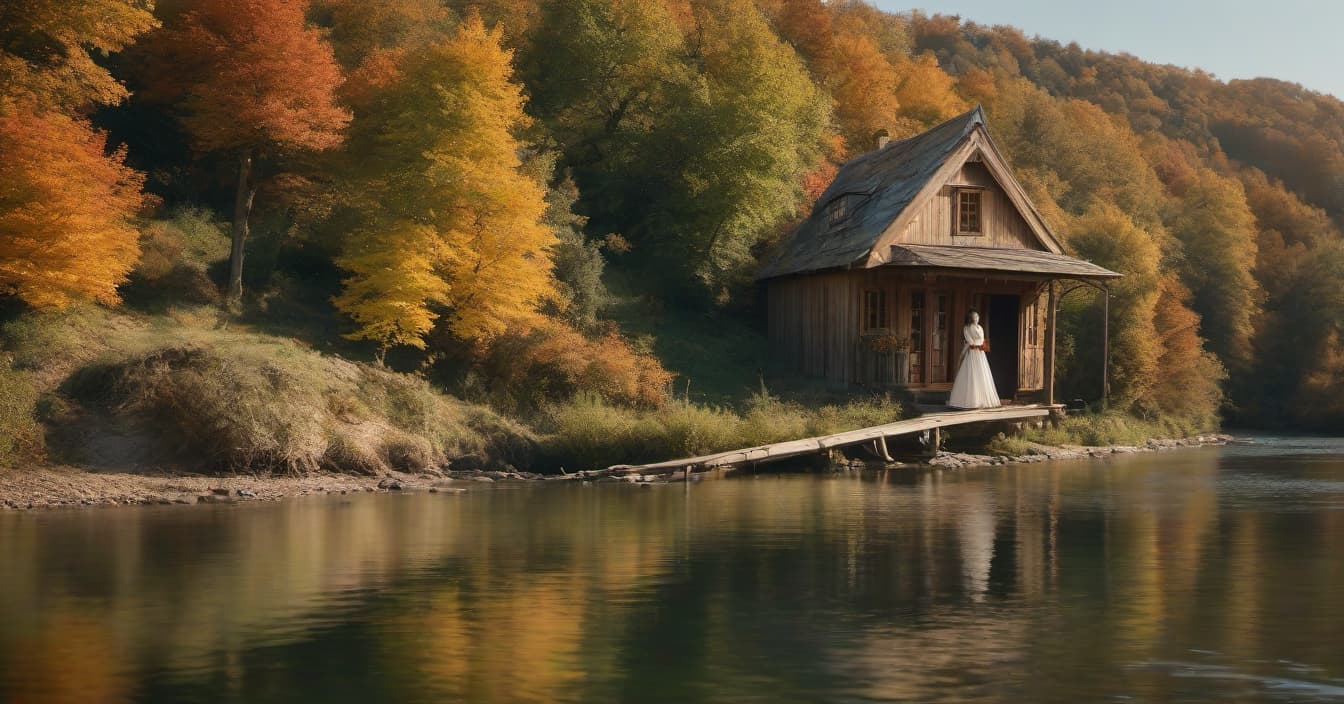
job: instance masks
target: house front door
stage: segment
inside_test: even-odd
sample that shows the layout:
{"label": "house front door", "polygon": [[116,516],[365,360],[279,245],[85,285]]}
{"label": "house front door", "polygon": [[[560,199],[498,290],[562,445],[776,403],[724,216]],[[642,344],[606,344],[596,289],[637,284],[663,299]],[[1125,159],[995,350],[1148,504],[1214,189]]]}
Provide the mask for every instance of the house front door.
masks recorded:
{"label": "house front door", "polygon": [[1015,397],[1019,384],[1018,376],[1020,316],[1021,297],[1017,295],[989,295],[984,330],[990,345],[988,360],[1000,398],[1011,399]]}
{"label": "house front door", "polygon": [[952,350],[960,350],[959,345],[953,344],[952,335],[954,328],[958,333],[957,342],[960,341],[960,326],[954,325],[952,309],[952,294],[948,291],[936,291],[932,295],[927,354],[930,384],[951,382],[950,365]]}

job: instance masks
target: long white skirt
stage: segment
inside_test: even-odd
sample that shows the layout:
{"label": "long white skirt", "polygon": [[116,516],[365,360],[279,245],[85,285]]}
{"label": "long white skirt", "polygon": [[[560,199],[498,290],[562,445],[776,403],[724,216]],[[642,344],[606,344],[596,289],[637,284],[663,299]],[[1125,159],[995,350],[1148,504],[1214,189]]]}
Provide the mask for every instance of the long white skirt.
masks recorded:
{"label": "long white skirt", "polygon": [[949,398],[949,406],[960,409],[996,407],[1001,405],[985,351],[977,349],[966,349]]}

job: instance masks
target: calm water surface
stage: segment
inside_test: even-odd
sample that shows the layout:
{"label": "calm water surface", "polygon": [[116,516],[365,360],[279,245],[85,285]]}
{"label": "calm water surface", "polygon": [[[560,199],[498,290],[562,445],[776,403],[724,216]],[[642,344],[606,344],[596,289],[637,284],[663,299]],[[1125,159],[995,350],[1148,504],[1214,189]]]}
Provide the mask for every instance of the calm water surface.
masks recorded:
{"label": "calm water surface", "polygon": [[0,701],[9,702],[1019,702],[1344,702],[1344,441],[1264,438],[1262,444],[1085,462],[957,472],[892,472],[840,477],[774,476],[647,488],[609,485],[486,487],[461,495],[362,495],[262,505],[142,508],[0,514]]}

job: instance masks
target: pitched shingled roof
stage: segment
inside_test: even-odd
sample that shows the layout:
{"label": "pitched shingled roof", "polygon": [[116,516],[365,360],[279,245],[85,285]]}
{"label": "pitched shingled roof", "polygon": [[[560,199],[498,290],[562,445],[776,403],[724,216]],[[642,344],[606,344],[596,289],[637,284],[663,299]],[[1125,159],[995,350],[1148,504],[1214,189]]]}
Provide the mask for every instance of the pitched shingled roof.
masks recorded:
{"label": "pitched shingled roof", "polygon": [[[845,163],[831,184],[817,201],[811,215],[777,249],[758,274],[758,279],[846,266],[866,256],[889,224],[899,216],[974,128],[985,123],[983,110],[976,108],[918,135],[863,154]],[[850,193],[868,197],[849,216],[840,229],[833,231],[828,227],[826,210],[831,201]]]}
{"label": "pitched shingled roof", "polygon": [[[886,266],[1050,275],[1062,278],[1116,278],[1120,274],[1063,254],[1059,243],[1015,179],[986,130],[984,112],[978,107],[913,137],[864,154],[844,164],[829,187],[817,201],[811,215],[768,258],[757,275],[758,280],[835,268]],[[903,245],[897,240],[904,218],[937,189],[933,181],[955,159],[959,161],[978,153],[1046,251],[946,245]],[[846,201],[841,221],[829,223],[831,203],[845,196],[856,196]]]}
{"label": "pitched shingled roof", "polygon": [[903,268],[951,269],[1008,273],[1044,274],[1062,278],[1077,278],[1096,279],[1119,278],[1121,274],[1070,256],[1035,250],[939,245],[920,245],[903,244],[891,246],[891,258],[884,266]]}

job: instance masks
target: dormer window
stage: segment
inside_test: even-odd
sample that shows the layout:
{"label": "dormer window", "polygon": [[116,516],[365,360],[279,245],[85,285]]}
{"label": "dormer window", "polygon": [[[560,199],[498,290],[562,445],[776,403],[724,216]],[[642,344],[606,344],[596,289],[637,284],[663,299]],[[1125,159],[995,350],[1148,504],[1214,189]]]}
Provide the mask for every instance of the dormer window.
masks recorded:
{"label": "dormer window", "polygon": [[828,228],[832,230],[838,229],[844,222],[848,214],[847,200],[848,196],[842,196],[835,199],[827,206],[826,213]]}
{"label": "dormer window", "polygon": [[869,193],[857,192],[851,192],[835,197],[825,205],[825,219],[827,227],[827,232],[835,232],[851,226],[855,212],[862,208],[868,197]]}
{"label": "dormer window", "polygon": [[975,189],[958,189],[955,193],[955,219],[956,229],[955,234],[962,235],[983,235],[982,218],[982,191]]}

